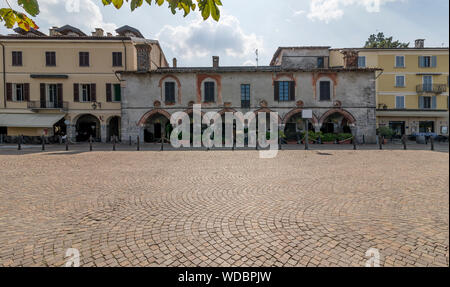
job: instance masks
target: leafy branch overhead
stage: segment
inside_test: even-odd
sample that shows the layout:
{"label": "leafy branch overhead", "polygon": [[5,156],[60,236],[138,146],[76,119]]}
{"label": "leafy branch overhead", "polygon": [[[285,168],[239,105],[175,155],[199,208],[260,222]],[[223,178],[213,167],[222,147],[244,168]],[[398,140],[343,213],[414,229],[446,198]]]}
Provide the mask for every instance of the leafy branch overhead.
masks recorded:
{"label": "leafy branch overhead", "polygon": [[[195,10],[198,6],[204,20],[208,19],[211,16],[214,20],[218,21],[220,17],[220,11],[218,6],[222,6],[221,0],[196,0],[197,4],[194,3],[194,0],[145,0],[150,6],[153,2],[159,6],[160,6],[167,2],[173,14],[176,14],[177,10],[181,10],[184,11],[184,16],[187,16],[190,12]],[[102,0],[103,5],[108,5],[113,4],[115,8],[119,9],[123,6],[124,2],[123,0]],[[143,5],[144,0],[125,0],[126,2],[130,2],[130,7],[132,11],[139,7]]]}
{"label": "leafy branch overhead", "polygon": [[[16,25],[27,31],[32,28],[37,29],[39,28],[33,20],[28,15],[35,17],[39,14],[39,7],[38,0],[17,0],[17,3],[27,14],[14,10],[9,4],[8,0],[3,0],[7,3],[8,7],[0,8],[0,22],[4,22],[5,26],[10,29]],[[218,22],[220,18],[220,13],[219,6],[222,6],[221,0],[145,0],[150,6],[153,2],[159,6],[161,6],[167,1],[169,8],[174,15],[178,11],[183,11],[185,17],[198,7],[204,20],[205,20],[211,17]],[[105,6],[112,4],[115,8],[119,9],[124,5],[124,0],[101,0]],[[125,0],[125,2],[130,3],[130,7],[132,11],[143,5],[144,0]]]}

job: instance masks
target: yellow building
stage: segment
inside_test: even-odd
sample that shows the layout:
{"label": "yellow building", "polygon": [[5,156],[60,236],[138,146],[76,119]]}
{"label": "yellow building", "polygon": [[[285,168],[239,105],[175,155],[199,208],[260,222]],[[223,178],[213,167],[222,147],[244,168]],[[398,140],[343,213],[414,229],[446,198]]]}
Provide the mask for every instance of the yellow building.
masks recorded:
{"label": "yellow building", "polygon": [[[448,88],[449,66],[449,48],[424,48],[424,40],[417,40],[414,48],[396,49],[359,49],[359,67],[376,67],[384,70],[378,74],[376,85],[377,91],[377,127],[386,126],[392,128],[399,135],[405,134],[409,135],[417,133],[432,133],[448,136],[449,114],[449,97]],[[338,48],[331,51],[330,60],[332,66],[343,66],[343,60]]]}
{"label": "yellow building", "polygon": [[89,36],[74,27],[67,25],[59,28],[51,27],[49,35],[33,30],[27,32],[18,28],[14,31],[18,34],[8,35],[0,35],[0,81],[1,85],[0,100],[0,133],[4,139],[21,135],[32,137],[66,135],[74,141],[85,141],[92,135],[96,140],[107,141],[113,136],[120,136],[121,97],[122,89],[118,71],[129,70],[133,71],[153,69],[169,66],[158,41],[145,39],[139,31],[127,25],[116,30],[117,35],[105,34],[102,29],[98,29]]}

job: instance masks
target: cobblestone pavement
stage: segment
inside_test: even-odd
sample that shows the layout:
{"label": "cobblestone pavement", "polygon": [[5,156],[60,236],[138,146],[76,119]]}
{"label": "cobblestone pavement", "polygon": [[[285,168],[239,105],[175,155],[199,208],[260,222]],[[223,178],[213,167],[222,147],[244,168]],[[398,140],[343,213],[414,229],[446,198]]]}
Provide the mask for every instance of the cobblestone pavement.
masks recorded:
{"label": "cobblestone pavement", "polygon": [[370,247],[379,249],[382,266],[449,266],[449,154],[426,151],[301,151],[280,151],[278,158],[267,160],[259,159],[257,151],[99,152],[51,152],[20,155],[0,155],[0,266],[64,266],[66,248],[77,248],[81,255],[81,266],[363,266],[367,260],[365,253]]}

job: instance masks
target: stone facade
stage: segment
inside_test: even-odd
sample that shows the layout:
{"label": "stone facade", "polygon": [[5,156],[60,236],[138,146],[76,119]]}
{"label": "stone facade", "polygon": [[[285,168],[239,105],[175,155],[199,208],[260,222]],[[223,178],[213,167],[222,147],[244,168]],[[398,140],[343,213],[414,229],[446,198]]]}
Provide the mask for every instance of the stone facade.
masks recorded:
{"label": "stone facade", "polygon": [[[306,61],[297,61],[301,63],[306,63],[308,67],[303,67],[299,64],[295,68],[290,61],[288,69],[282,66],[249,67],[175,68],[163,68],[145,73],[127,72],[122,74],[122,79],[125,83],[122,101],[122,134],[124,139],[136,140],[137,136],[144,140],[146,131],[151,128],[148,121],[156,116],[160,118],[156,121],[163,126],[168,122],[167,118],[172,114],[179,111],[189,111],[194,103],[202,105],[202,112],[214,111],[218,112],[233,111],[239,111],[245,114],[250,111],[278,112],[280,126],[283,130],[293,116],[301,114],[302,109],[311,109],[313,113],[312,128],[316,131],[320,131],[329,117],[333,115],[341,116],[339,120],[345,123],[360,142],[364,138],[366,143],[372,143],[376,141],[376,134],[375,69],[335,68],[330,67],[320,68],[312,68],[313,54],[309,53]],[[276,91],[280,82],[289,82],[294,90],[287,100],[281,100],[280,95],[276,98]],[[250,107],[243,107],[241,99],[241,85],[250,85]],[[214,82],[214,102],[205,102],[205,82]],[[320,100],[321,82],[329,82],[330,93],[330,100]],[[166,82],[175,87],[174,95],[175,101],[166,102]],[[319,56],[323,57],[323,50]]]}

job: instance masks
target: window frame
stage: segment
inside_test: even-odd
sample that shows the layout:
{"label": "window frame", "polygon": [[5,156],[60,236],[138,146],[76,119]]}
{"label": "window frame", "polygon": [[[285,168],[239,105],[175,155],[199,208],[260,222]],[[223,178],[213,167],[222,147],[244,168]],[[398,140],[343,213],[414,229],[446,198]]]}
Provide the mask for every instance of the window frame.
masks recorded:
{"label": "window frame", "polygon": [[[323,81],[319,81],[319,101],[322,102],[330,102],[332,97],[332,94],[331,90],[332,86],[331,81],[327,80],[321,80]],[[328,92],[328,99],[322,99],[322,83],[328,83],[329,87]]]}
{"label": "window frame", "polygon": [[[432,109],[432,103],[433,101],[432,96],[423,96],[423,109]],[[427,100],[429,100],[429,107],[427,107],[426,102],[427,104]]]}
{"label": "window frame", "polygon": [[[26,100],[25,101],[24,84],[22,83],[12,83],[12,101],[15,102],[25,102]],[[18,91],[18,87],[22,87],[20,88],[21,92],[21,99],[18,99],[17,93]]]}
{"label": "window frame", "polygon": [[[85,51],[80,51],[79,54],[79,66],[82,67],[89,67],[90,65],[90,53]],[[87,58],[87,65],[85,62]]]}
{"label": "window frame", "polygon": [[[395,108],[398,109],[405,109],[405,96],[401,95],[403,96],[397,96],[399,95],[395,96]],[[397,98],[402,98],[402,106],[400,107],[397,105],[398,101],[397,103]]]}
{"label": "window frame", "polygon": [[281,102],[289,102],[290,88],[290,81],[279,81],[279,96],[278,101]]}
{"label": "window frame", "polygon": [[[123,65],[123,56],[122,52],[112,52],[112,66],[115,67],[122,67]],[[118,60],[118,64],[117,62]]]}
{"label": "window frame", "polygon": [[[54,51],[46,51],[45,53],[45,57],[46,67],[55,67],[56,65],[56,52]],[[51,58],[53,61],[53,63],[49,63],[49,55],[53,55],[53,57]]]}
{"label": "window frame", "polygon": [[[79,102],[86,103],[92,102],[91,85],[92,84],[84,84],[80,83],[79,86]],[[84,93],[84,89],[86,87],[87,94],[86,98],[89,100],[85,100]]]}
{"label": "window frame", "polygon": [[[405,88],[406,86],[406,76],[404,75],[395,75],[395,87],[398,88]],[[403,79],[403,85],[398,85],[398,78],[399,78],[402,77]]]}
{"label": "window frame", "polygon": [[[121,88],[120,84],[115,83],[117,84],[112,84],[112,94],[111,101],[114,102],[121,102]],[[120,91],[119,98],[119,100],[117,100],[117,95],[116,90],[117,92],[116,87],[119,86],[118,90]]]}
{"label": "window frame", "polygon": [[23,55],[22,51],[12,51],[12,66],[16,66],[18,67],[23,66]]}
{"label": "window frame", "polygon": [[[325,57],[317,57],[317,68],[321,69],[325,68]],[[320,64],[321,62],[321,66]]]}
{"label": "window frame", "polygon": [[241,108],[250,108],[251,104],[250,100],[251,94],[251,85],[249,84],[241,84]]}
{"label": "window frame", "polygon": [[[358,56],[358,68],[366,68],[367,66],[366,56]],[[364,59],[364,65],[360,65],[360,60],[363,59]]]}
{"label": "window frame", "polygon": [[[406,57],[403,55],[396,55],[394,61],[395,61],[394,66],[396,68],[406,68]],[[397,60],[398,58],[402,58],[403,60],[403,65],[401,66],[399,66]]]}
{"label": "window frame", "polygon": [[[216,87],[216,82],[214,81],[205,81],[203,82],[204,94],[204,103],[214,103],[216,99],[215,91]],[[212,99],[210,99],[211,95],[208,93],[212,91]],[[206,86],[208,85],[209,87]]]}
{"label": "window frame", "polygon": [[[164,100],[166,104],[175,104],[176,102],[176,83],[173,81],[168,81],[164,82]],[[171,99],[168,99],[168,91],[169,85],[172,86],[171,92],[173,92],[173,95],[171,95],[173,98],[172,102]]]}

